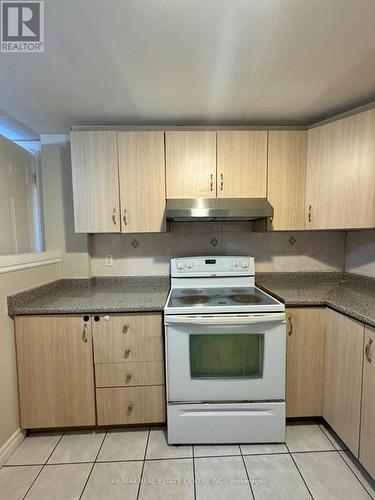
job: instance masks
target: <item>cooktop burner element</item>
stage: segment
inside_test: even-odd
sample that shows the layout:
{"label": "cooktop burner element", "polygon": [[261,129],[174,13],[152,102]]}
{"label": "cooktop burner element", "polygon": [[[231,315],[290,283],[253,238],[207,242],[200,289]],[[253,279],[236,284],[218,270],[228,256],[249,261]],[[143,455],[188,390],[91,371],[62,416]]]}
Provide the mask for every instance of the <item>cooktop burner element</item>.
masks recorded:
{"label": "cooktop burner element", "polygon": [[239,303],[253,304],[261,302],[261,301],[260,297],[253,295],[241,294],[237,294],[235,295],[231,295],[229,298]]}
{"label": "cooktop burner element", "polygon": [[201,304],[206,303],[209,299],[209,297],[208,296],[200,295],[188,295],[186,296],[181,298],[181,301],[185,304],[193,305],[197,304]]}

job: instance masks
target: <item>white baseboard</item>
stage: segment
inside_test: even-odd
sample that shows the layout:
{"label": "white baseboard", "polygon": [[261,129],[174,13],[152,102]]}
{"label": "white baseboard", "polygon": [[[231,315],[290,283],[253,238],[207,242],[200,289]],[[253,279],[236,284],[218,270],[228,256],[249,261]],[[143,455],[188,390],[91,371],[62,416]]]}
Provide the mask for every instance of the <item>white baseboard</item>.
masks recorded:
{"label": "white baseboard", "polygon": [[25,436],[24,432],[19,429],[4,443],[4,444],[0,449],[0,467],[4,464],[15,450],[25,438]]}

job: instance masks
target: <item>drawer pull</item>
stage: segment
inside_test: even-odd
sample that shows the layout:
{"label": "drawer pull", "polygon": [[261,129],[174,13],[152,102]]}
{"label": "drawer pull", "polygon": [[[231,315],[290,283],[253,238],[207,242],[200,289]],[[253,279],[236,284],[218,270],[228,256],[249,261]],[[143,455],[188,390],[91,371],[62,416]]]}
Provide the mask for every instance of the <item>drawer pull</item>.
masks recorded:
{"label": "drawer pull", "polygon": [[288,334],[290,337],[293,333],[293,326],[291,317],[289,315],[288,319],[290,328],[289,329]]}
{"label": "drawer pull", "polygon": [[134,408],[134,405],[131,403],[130,403],[127,408],[127,414],[130,415]]}
{"label": "drawer pull", "polygon": [[129,357],[130,353],[130,349],[126,349],[124,354],[124,358],[127,359]]}
{"label": "drawer pull", "polygon": [[130,373],[128,373],[126,377],[126,383],[129,383],[130,382],[132,378],[132,374]]}
{"label": "drawer pull", "polygon": [[82,341],[86,343],[88,342],[87,333],[87,324],[85,323],[83,328],[82,337]]}
{"label": "drawer pull", "polygon": [[370,338],[365,348],[365,353],[367,361],[370,363],[372,362],[372,359],[370,355],[370,351],[371,345],[373,341],[372,338]]}
{"label": "drawer pull", "polygon": [[129,325],[128,324],[124,324],[122,331],[123,334],[126,334],[127,333],[129,329]]}

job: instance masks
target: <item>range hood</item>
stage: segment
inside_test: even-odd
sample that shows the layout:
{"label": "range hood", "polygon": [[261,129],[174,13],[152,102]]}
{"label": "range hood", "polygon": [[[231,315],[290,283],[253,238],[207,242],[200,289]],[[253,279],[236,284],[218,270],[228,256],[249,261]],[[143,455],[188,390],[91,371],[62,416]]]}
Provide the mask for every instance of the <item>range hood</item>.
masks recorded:
{"label": "range hood", "polygon": [[167,199],[166,210],[166,215],[167,219],[177,221],[248,221],[262,218],[273,217],[273,208],[266,198],[194,198],[192,199]]}

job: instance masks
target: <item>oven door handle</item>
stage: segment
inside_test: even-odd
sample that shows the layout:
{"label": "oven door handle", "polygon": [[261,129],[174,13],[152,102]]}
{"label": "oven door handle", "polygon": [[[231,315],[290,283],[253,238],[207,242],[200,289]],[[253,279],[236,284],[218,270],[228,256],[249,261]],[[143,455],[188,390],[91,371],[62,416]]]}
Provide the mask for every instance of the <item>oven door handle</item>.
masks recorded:
{"label": "oven door handle", "polygon": [[171,315],[165,316],[165,325],[174,324],[184,324],[207,325],[241,325],[274,322],[281,322],[285,323],[285,313],[271,313],[273,314],[231,315],[204,315],[199,316],[177,315],[173,316]]}

